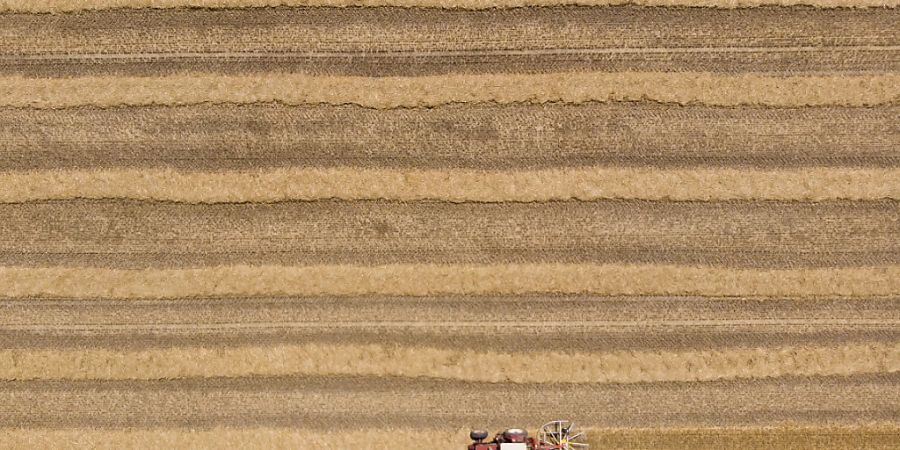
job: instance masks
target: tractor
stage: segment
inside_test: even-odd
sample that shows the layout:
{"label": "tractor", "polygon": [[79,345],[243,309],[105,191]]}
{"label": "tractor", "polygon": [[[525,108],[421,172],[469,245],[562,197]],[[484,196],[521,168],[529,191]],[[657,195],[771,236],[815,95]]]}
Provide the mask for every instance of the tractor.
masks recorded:
{"label": "tractor", "polygon": [[563,420],[556,420],[543,425],[540,429],[537,438],[529,437],[526,430],[517,428],[510,428],[496,434],[491,441],[485,442],[489,434],[484,430],[474,430],[470,432],[470,437],[474,442],[468,446],[468,450],[587,450],[590,446],[585,442],[585,434],[581,432],[575,432],[575,423]]}

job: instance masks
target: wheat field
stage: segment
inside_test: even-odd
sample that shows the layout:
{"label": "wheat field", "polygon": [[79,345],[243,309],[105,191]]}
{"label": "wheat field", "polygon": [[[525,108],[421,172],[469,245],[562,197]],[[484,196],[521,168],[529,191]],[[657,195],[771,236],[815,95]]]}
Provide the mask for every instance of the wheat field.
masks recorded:
{"label": "wheat field", "polygon": [[652,449],[897,448],[900,444],[900,2],[887,0],[0,0],[0,448],[205,448],[464,449],[471,428],[537,427],[553,419],[572,419],[587,431],[592,448]]}

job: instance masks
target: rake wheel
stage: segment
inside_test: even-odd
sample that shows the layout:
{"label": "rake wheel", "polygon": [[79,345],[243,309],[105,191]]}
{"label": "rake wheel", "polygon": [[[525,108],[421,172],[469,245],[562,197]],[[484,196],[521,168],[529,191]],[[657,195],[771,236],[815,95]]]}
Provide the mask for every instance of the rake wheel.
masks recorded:
{"label": "rake wheel", "polygon": [[539,432],[539,438],[541,442],[552,445],[555,450],[585,450],[589,448],[589,444],[584,442],[586,438],[584,432],[576,432],[576,427],[574,422],[563,420],[557,420],[547,423],[542,426]]}

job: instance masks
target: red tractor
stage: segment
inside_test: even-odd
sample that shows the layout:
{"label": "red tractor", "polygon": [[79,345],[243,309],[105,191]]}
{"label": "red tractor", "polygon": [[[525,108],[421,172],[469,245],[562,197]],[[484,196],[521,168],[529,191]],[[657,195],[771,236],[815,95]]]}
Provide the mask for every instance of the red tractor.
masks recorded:
{"label": "red tractor", "polygon": [[543,425],[539,431],[537,438],[529,437],[527,431],[523,429],[513,428],[497,433],[491,442],[483,442],[488,436],[488,432],[483,430],[474,430],[470,433],[470,437],[474,442],[468,446],[468,450],[587,450],[590,445],[584,442],[586,435],[582,432],[575,432],[575,423],[562,420],[556,420]]}

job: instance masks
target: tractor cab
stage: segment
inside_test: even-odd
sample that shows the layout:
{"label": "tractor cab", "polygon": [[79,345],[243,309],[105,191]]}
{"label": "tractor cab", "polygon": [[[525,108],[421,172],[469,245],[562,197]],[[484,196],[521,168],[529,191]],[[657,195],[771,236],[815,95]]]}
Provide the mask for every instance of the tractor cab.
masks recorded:
{"label": "tractor cab", "polygon": [[470,438],[475,442],[469,446],[469,450],[536,450],[536,440],[528,437],[527,431],[519,428],[510,428],[495,435],[492,441],[485,443],[484,440],[488,435],[487,431],[481,430],[475,430],[470,433]]}

